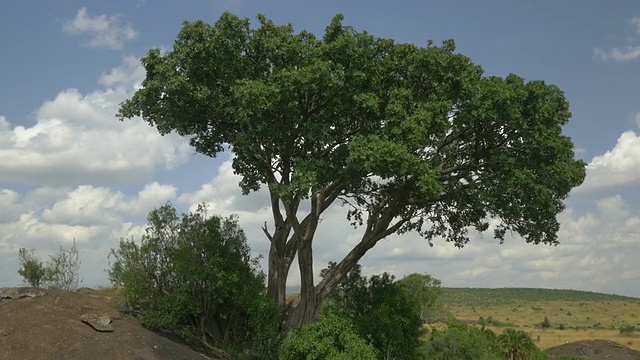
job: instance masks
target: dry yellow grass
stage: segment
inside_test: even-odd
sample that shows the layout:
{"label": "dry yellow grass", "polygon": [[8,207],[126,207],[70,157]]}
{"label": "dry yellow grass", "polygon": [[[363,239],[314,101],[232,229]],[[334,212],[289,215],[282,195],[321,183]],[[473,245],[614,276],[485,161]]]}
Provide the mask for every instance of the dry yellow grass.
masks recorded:
{"label": "dry yellow grass", "polygon": [[[611,340],[640,351],[640,332],[635,332],[629,335],[620,334],[620,327],[630,325],[638,327],[640,323],[640,301],[626,300],[601,300],[591,301],[561,300],[547,300],[537,301],[523,301],[472,306],[457,304],[450,305],[449,309],[456,319],[470,322],[478,321],[481,317],[486,320],[491,319],[494,325],[486,324],[488,328],[499,334],[507,327],[511,327],[528,332],[539,348],[544,349],[569,342],[591,339],[602,339]],[[542,330],[538,325],[543,322],[546,316],[552,327]]]}

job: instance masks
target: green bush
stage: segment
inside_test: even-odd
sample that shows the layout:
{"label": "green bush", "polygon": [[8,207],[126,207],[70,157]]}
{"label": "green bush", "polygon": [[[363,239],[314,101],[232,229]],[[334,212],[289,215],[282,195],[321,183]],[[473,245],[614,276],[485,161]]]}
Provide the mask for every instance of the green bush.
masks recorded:
{"label": "green bush", "polygon": [[50,256],[50,260],[45,269],[45,281],[48,287],[67,290],[72,290],[77,289],[80,282],[79,271],[81,263],[79,259],[79,253],[74,239],[71,249],[66,250],[61,247],[59,252],[56,255]]}
{"label": "green bush", "polygon": [[45,268],[41,260],[37,258],[33,249],[29,253],[26,248],[20,248],[18,254],[20,263],[20,267],[18,271],[18,274],[23,277],[23,282],[27,283],[34,287],[40,287],[43,283],[45,275]]}
{"label": "green bush", "polygon": [[441,287],[441,281],[427,274],[422,274],[414,273],[406,276],[397,282],[407,293],[411,300],[417,307],[417,311],[420,315],[422,322],[431,323],[441,321],[447,321],[452,319],[452,315],[446,310],[441,300],[442,291]]}
{"label": "green bush", "polygon": [[495,334],[492,331],[469,326],[463,323],[449,322],[445,330],[439,330],[433,327],[428,341],[421,349],[422,354],[428,359],[435,360],[501,360],[503,359],[497,347]]}
{"label": "green bush", "polygon": [[551,327],[551,324],[547,317],[545,315],[543,322],[541,322],[538,326],[543,329],[547,329]]}
{"label": "green bush", "polygon": [[[378,276],[373,276],[369,279],[361,275],[361,269],[358,264],[347,276],[330,297],[324,309],[324,313],[330,313],[349,320],[362,338],[366,339],[378,350],[379,358],[410,359],[416,359],[418,355],[416,351],[423,341],[424,334],[423,323],[420,317],[421,305],[409,288],[394,282],[394,277],[386,273]],[[326,270],[320,274],[326,274]],[[335,265],[330,263],[330,267]]]}
{"label": "green bush", "polygon": [[245,234],[239,226],[235,217],[223,219],[216,216],[209,217],[204,206],[200,206],[195,212],[179,216],[175,208],[169,203],[150,212],[146,232],[139,245],[132,240],[122,240],[118,249],[112,250],[109,274],[112,283],[122,287],[122,295],[129,310],[139,315],[141,323],[149,328],[170,330],[193,342],[199,343],[208,348],[251,346],[255,343],[257,352],[265,359],[274,358],[277,351],[277,341],[269,341],[268,338],[278,339],[275,335],[282,316],[274,305],[266,299],[264,284],[264,274],[258,270],[258,260],[251,257]]}
{"label": "green bush", "polygon": [[332,315],[322,317],[317,321],[306,325],[298,332],[285,339],[282,345],[279,360],[350,360],[354,359],[363,360],[373,360],[377,359],[376,349],[359,336],[348,320]]}
{"label": "green bush", "polygon": [[48,288],[70,290],[76,289],[80,283],[79,274],[80,263],[79,254],[74,240],[71,248],[67,250],[61,247],[58,253],[51,257],[45,266],[36,255],[33,249],[29,252],[24,248],[19,249],[18,257],[19,255],[20,266],[18,273],[23,277],[23,281],[34,287],[39,287],[44,286]]}
{"label": "green bush", "polygon": [[619,330],[620,334],[627,335],[634,333],[637,330],[635,326],[631,325],[623,325],[625,326],[621,326]]}
{"label": "green bush", "polygon": [[539,360],[546,359],[546,357],[534,343],[528,334],[523,331],[509,328],[504,330],[502,334],[497,337],[497,341],[498,349],[506,359],[516,359]]}

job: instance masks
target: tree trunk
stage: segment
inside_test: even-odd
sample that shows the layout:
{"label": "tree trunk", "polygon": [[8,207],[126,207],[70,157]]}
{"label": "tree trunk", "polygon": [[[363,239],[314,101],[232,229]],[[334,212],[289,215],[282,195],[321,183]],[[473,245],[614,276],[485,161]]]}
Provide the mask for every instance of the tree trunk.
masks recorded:
{"label": "tree trunk", "polygon": [[284,309],[286,306],[286,281],[288,274],[288,268],[283,265],[282,260],[274,250],[272,244],[272,249],[270,250],[268,262],[268,276],[267,293],[269,298],[273,299],[280,308]]}
{"label": "tree trunk", "polygon": [[270,236],[271,243],[268,261],[268,269],[267,292],[268,296],[275,301],[278,306],[282,309],[286,309],[286,286],[288,274],[291,263],[291,259],[286,250],[287,238],[291,229],[286,226],[277,226],[273,236]]}
{"label": "tree trunk", "polygon": [[298,250],[298,259],[301,276],[301,282],[300,301],[293,311],[287,315],[281,334],[286,335],[292,331],[299,330],[303,325],[316,319],[323,301],[319,301],[314,283],[313,266],[313,258],[310,238],[300,244]]}

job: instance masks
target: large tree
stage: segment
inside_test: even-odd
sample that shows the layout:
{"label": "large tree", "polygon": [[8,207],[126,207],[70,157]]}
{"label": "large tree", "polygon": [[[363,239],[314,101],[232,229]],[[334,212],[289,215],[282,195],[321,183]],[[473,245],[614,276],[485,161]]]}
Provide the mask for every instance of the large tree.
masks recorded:
{"label": "large tree", "polygon": [[[308,31],[295,32],[291,25],[279,26],[262,16],[258,16],[259,26],[252,27],[249,20],[225,12],[213,26],[201,21],[185,22],[171,51],[151,50],[142,60],[147,77],[133,97],[121,104],[119,119],[140,116],[164,135],[174,131],[189,138],[197,152],[213,157],[228,148],[233,152],[233,170],[242,177],[240,185],[245,194],[265,186],[270,194],[273,228],[262,228],[270,243],[268,278],[268,293],[284,308],[287,274],[296,256],[301,275],[301,297],[299,305],[288,314],[285,329],[297,328],[315,318],[323,300],[361,258],[382,239],[394,233],[417,232],[429,242],[439,236],[462,248],[469,240],[471,230],[484,231],[492,229],[495,237],[503,241],[506,233],[518,233],[529,243],[556,244],[559,225],[555,215],[563,210],[563,200],[572,188],[583,182],[585,163],[575,159],[571,139],[561,133],[570,116],[568,104],[559,87],[510,75],[505,78],[483,75],[483,69],[455,50],[451,39],[436,47],[430,41],[426,47],[397,43],[343,25],[341,14],[334,18],[321,39]],[[333,203],[348,207],[348,220],[362,231],[360,240],[318,284],[314,284],[313,242],[327,239],[314,239],[320,217]]]}

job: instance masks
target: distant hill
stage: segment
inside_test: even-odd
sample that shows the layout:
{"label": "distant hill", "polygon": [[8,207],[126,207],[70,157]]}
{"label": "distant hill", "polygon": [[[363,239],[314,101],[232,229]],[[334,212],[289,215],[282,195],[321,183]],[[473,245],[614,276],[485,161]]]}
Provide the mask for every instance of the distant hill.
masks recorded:
{"label": "distant hill", "polygon": [[553,301],[557,300],[570,301],[623,301],[640,302],[639,298],[585,291],[531,288],[443,288],[442,300],[446,304],[454,306],[461,306],[472,304],[476,306],[483,305],[491,305],[527,301]]}

